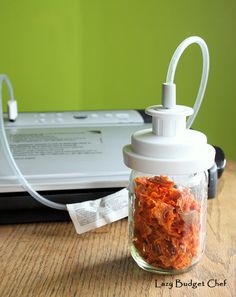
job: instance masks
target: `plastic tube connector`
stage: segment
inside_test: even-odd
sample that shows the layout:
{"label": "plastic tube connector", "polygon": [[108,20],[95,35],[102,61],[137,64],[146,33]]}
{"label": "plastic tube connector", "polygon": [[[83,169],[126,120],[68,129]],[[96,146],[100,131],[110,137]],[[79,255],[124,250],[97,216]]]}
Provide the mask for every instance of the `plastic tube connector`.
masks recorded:
{"label": "plastic tube connector", "polygon": [[17,101],[13,100],[9,100],[8,103],[8,117],[10,121],[15,121],[18,115],[17,106]]}
{"label": "plastic tube connector", "polygon": [[173,83],[163,83],[162,86],[162,104],[163,108],[168,108],[166,109],[174,108],[176,105],[176,85]]}

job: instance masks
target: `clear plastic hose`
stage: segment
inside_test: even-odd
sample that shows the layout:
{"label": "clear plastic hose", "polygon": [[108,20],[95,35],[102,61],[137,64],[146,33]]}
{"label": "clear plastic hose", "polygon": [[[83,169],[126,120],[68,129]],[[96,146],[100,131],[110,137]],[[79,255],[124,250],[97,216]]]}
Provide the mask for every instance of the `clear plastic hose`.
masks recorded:
{"label": "clear plastic hose", "polygon": [[174,83],[174,78],[177,65],[181,56],[186,48],[192,44],[197,43],[200,47],[202,52],[203,62],[202,75],[200,85],[195,103],[193,107],[194,111],[193,115],[188,118],[187,124],[187,128],[191,127],[194,121],[202,102],[204,95],[207,83],[209,71],[209,55],[208,48],[204,40],[201,38],[197,36],[193,36],[184,40],[177,48],[173,55],[169,65],[166,81],[166,83]]}
{"label": "clear plastic hose", "polygon": [[16,163],[10,149],[6,135],[4,127],[3,113],[2,106],[2,86],[3,82],[5,82],[8,88],[9,93],[10,95],[10,99],[14,101],[13,89],[9,80],[7,76],[5,75],[0,75],[0,142],[1,142],[4,154],[10,166],[17,177],[20,183],[25,190],[34,198],[39,202],[43,204],[48,207],[60,210],[67,210],[67,208],[65,204],[56,203],[49,200],[40,195],[39,193],[35,191],[24,177],[21,172]]}

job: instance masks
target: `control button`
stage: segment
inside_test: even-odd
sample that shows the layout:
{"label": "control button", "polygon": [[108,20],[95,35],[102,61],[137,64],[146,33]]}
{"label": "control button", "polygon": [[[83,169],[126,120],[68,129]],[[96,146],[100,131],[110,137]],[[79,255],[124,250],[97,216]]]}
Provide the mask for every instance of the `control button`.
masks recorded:
{"label": "control button", "polygon": [[93,112],[90,116],[93,118],[98,118],[98,114],[94,113]]}
{"label": "control button", "polygon": [[38,120],[42,123],[46,122],[45,121],[45,118],[41,118]]}
{"label": "control button", "polygon": [[74,118],[77,119],[86,119],[87,117],[87,115],[74,115]]}
{"label": "control button", "polygon": [[60,122],[64,122],[64,119],[62,118],[57,118],[57,121]]}
{"label": "control button", "polygon": [[116,116],[117,118],[122,119],[128,119],[129,118],[129,114],[125,113],[117,113]]}
{"label": "control button", "polygon": [[45,117],[45,114],[43,113],[38,114],[41,116],[39,117]]}
{"label": "control button", "polygon": [[62,117],[62,113],[57,113],[55,114],[59,117]]}
{"label": "control button", "polygon": [[112,116],[114,115],[110,113],[106,113],[105,116],[105,117],[110,118],[114,117]]}

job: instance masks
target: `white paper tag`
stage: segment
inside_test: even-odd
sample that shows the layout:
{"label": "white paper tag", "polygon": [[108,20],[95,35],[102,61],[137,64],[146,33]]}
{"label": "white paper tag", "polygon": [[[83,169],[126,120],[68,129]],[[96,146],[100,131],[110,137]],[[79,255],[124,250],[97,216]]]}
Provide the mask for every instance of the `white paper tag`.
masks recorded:
{"label": "white paper tag", "polygon": [[128,190],[125,188],[115,193],[99,199],[95,200],[87,201],[79,203],[67,204],[67,208],[70,216],[74,224],[77,233],[81,234],[88,231],[105,225],[121,219],[128,216]]}

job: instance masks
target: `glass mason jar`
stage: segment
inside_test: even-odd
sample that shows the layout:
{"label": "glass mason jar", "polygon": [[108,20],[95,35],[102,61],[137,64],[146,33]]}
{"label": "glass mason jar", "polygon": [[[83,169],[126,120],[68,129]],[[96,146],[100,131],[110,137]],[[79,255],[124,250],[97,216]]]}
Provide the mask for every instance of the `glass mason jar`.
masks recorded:
{"label": "glass mason jar", "polygon": [[198,262],[204,251],[205,243],[206,221],[207,199],[208,171],[185,175],[166,176],[158,175],[152,175],[134,171],[131,172],[129,189],[130,193],[129,198],[129,242],[131,254],[138,265],[145,270],[163,274],[175,274],[187,271]]}

